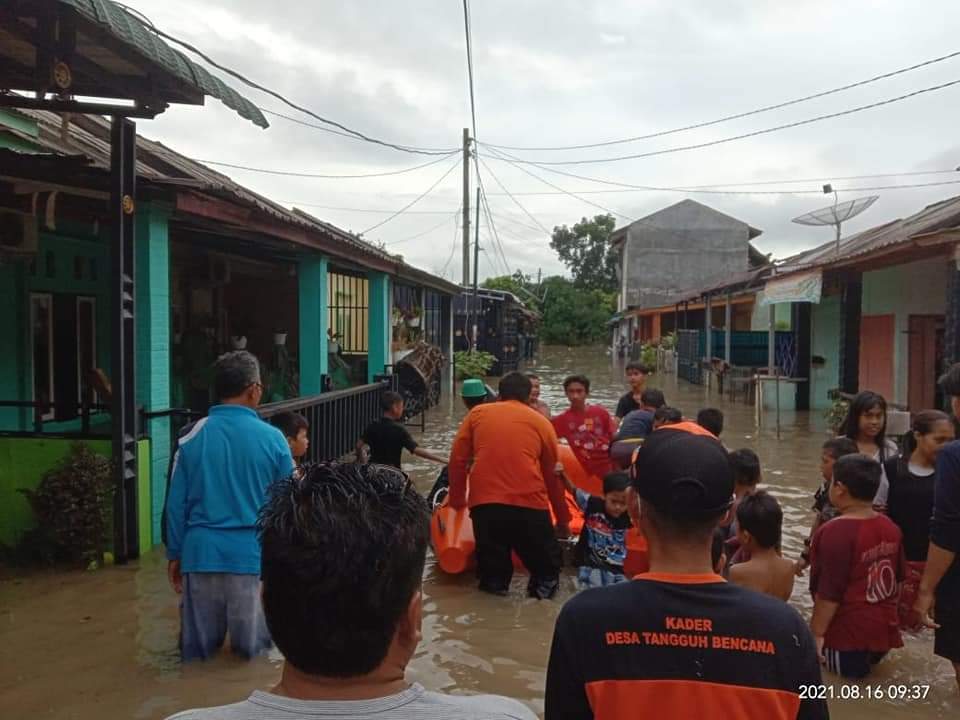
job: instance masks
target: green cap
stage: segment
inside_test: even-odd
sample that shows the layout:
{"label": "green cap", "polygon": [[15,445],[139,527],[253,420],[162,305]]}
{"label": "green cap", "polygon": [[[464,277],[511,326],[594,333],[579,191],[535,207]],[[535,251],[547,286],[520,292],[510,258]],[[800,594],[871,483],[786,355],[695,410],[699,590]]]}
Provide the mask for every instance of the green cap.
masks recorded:
{"label": "green cap", "polygon": [[474,378],[463,380],[461,391],[461,397],[466,398],[475,398],[484,397],[488,394],[486,388],[482,380]]}

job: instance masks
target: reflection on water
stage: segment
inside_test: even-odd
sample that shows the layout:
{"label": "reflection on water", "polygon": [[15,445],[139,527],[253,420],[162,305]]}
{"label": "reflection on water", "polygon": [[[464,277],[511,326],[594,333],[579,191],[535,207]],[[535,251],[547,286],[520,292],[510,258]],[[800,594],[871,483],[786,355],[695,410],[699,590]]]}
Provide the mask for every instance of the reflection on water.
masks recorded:
{"label": "reflection on water", "polygon": [[[156,719],[185,708],[221,704],[242,699],[254,688],[269,688],[278,679],[280,658],[276,655],[248,663],[223,656],[211,662],[180,667],[176,646],[177,602],[168,586],[162,552],[153,552],[134,565],[94,573],[42,574],[0,585],[0,690],[4,717],[90,720],[117,717]],[[545,666],[554,620],[562,602],[574,592],[573,576],[567,574],[556,602],[538,602],[524,597],[522,580],[516,580],[511,598],[497,598],[475,592],[473,577],[446,577],[428,560],[425,578],[423,641],[408,676],[432,689],[461,693],[492,692],[517,697],[541,713]],[[797,556],[812,516],[808,508],[818,479],[819,447],[826,436],[823,420],[815,414],[784,414],[781,441],[771,429],[756,430],[752,407],[734,405],[668,376],[652,378],[652,384],[663,387],[669,402],[691,415],[705,405],[721,406],[727,416],[723,441],[731,448],[752,447],[763,462],[764,484],[782,501],[785,515],[784,546],[787,556]],[[892,652],[871,679],[873,685],[928,683],[932,686],[926,702],[833,701],[832,717],[856,719],[957,717],[960,706],[950,664],[932,656],[932,637],[906,638],[906,647]],[[593,383],[592,401],[612,409],[623,389],[622,370],[596,349],[547,349],[534,368],[542,378],[543,398],[557,412],[565,406],[561,383],[565,374],[587,372]],[[458,399],[447,396],[429,415],[422,446],[448,451],[463,412]],[[406,468],[424,493],[432,484],[438,467],[417,457]],[[811,606],[805,578],[797,581],[792,603],[808,616]]]}

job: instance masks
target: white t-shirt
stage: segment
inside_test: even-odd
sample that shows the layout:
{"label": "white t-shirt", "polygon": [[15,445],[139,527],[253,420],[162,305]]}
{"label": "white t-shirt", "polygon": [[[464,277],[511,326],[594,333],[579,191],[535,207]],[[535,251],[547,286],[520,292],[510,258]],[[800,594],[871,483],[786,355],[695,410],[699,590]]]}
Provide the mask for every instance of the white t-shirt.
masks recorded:
{"label": "white t-shirt", "polygon": [[201,709],[188,710],[172,716],[166,720],[315,720],[326,717],[341,720],[536,720],[536,715],[527,707],[515,700],[493,695],[454,696],[426,691],[420,684],[414,684],[406,690],[397,694],[374,699],[351,701],[315,701],[297,700],[260,691],[254,691],[247,700],[230,705]]}

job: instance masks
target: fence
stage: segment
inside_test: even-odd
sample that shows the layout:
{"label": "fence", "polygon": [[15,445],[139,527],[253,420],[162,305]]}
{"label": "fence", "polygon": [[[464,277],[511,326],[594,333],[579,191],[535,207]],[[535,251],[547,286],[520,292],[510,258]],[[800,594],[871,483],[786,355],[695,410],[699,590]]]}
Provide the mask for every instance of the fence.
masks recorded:
{"label": "fence", "polygon": [[[678,376],[694,384],[702,384],[704,371],[703,360],[707,355],[703,330],[677,330]],[[730,365],[734,367],[755,369],[766,368],[769,362],[768,351],[769,333],[765,331],[731,332],[731,356]],[[778,331],[775,335],[775,362],[782,376],[786,378],[795,377],[798,369],[798,348],[795,333],[788,331]],[[711,333],[711,347],[710,358],[725,358],[725,331],[714,329]]]}
{"label": "fence", "polygon": [[[65,436],[84,438],[110,437],[109,413],[111,409],[109,405],[89,403],[66,404],[58,401],[55,405],[61,410],[66,407],[77,412],[70,420],[51,420],[46,415],[52,404],[42,401],[0,401],[0,410],[9,409],[15,411],[8,414],[3,412],[4,420],[0,420],[0,434],[11,436],[27,436],[34,437],[46,435]],[[29,428],[25,418],[29,411]]]}

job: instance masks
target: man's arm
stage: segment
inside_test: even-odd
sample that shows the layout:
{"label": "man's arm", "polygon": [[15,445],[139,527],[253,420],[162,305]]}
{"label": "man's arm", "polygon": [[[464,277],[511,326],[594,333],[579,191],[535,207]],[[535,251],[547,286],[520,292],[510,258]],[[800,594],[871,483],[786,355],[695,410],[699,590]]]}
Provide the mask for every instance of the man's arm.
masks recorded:
{"label": "man's arm", "polygon": [[556,433],[550,423],[543,424],[540,464],[549,499],[554,512],[559,530],[569,532],[570,513],[566,503],[565,490],[562,479],[556,474],[556,467],[558,460],[558,441]]}
{"label": "man's arm", "polygon": [[915,608],[924,624],[931,627],[936,625],[929,616],[933,606],[936,588],[955,560],[960,547],[960,452],[957,445],[951,444],[938,453],[934,500],[934,511],[931,524],[930,539],[927,561],[915,604]]}
{"label": "man's arm", "polygon": [[173,588],[178,594],[182,592],[181,557],[183,540],[186,527],[186,490],[187,478],[181,449],[177,448],[174,458],[170,484],[165,512],[166,542],[168,565],[168,577]]}
{"label": "man's arm", "polygon": [[[795,665],[796,675],[794,680],[795,690],[799,694],[800,688],[807,687],[817,687],[822,685],[822,677],[819,659],[814,639],[809,629],[803,625],[802,621],[798,616],[797,621],[798,656]],[[825,699],[802,699],[797,715],[797,720],[825,720],[829,718],[829,710]]]}
{"label": "man's arm", "polygon": [[547,669],[545,695],[545,720],[592,720],[594,716],[585,692],[585,682],[579,662],[581,654],[577,649],[572,634],[575,624],[568,620],[569,612],[561,610],[556,623]]}
{"label": "man's arm", "polygon": [[824,637],[841,603],[824,599],[819,593],[815,600],[813,614],[810,623],[810,628],[815,640],[816,646],[816,653],[822,663],[823,661]]}
{"label": "man's arm", "polygon": [[448,505],[456,509],[465,507],[467,502],[467,476],[469,464],[473,457],[473,431],[471,419],[473,416],[468,414],[462,423],[453,444],[448,466],[449,489],[448,494]]}

